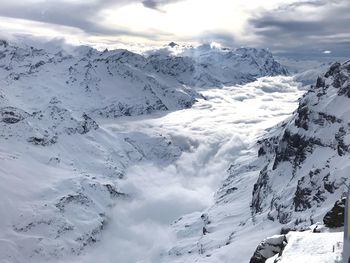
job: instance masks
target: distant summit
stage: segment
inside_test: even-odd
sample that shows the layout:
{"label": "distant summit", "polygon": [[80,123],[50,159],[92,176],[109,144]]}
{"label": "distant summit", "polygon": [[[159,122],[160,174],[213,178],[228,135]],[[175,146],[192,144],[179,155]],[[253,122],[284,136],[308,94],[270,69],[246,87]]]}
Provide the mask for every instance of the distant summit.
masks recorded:
{"label": "distant summit", "polygon": [[167,45],[170,46],[171,48],[175,48],[173,47],[177,46],[179,45],[174,42],[171,42]]}

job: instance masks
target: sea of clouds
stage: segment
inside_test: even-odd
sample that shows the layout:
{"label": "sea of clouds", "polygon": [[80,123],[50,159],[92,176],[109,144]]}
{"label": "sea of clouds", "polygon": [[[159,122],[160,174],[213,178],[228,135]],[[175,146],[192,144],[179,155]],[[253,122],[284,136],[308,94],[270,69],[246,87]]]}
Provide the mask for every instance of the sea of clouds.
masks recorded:
{"label": "sea of clouds", "polygon": [[164,114],[158,114],[148,117],[127,118],[121,121],[104,124],[105,128],[126,132],[138,131],[148,134],[161,134],[170,138],[174,144],[180,147],[183,151],[182,155],[172,164],[163,165],[158,162],[147,161],[130,167],[120,185],[121,191],[129,194],[131,198],[120,202],[114,207],[102,239],[92,250],[77,259],[77,262],[94,262],[147,263],[162,262],[162,256],[166,253],[177,238],[170,225],[184,214],[200,212],[214,203],[214,194],[220,184],[227,176],[226,172],[230,164],[243,155],[265,131],[268,128],[287,118],[296,108],[298,99],[302,94],[300,83],[294,81],[292,77],[265,77],[243,86],[227,87],[220,89],[209,89],[201,91],[205,98],[198,101],[193,108]]}

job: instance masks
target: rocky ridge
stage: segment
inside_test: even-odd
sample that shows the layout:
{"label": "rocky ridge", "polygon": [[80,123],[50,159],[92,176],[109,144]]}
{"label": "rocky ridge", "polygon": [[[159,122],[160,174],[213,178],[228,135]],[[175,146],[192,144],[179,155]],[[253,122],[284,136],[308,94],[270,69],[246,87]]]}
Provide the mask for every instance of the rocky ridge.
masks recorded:
{"label": "rocky ridge", "polygon": [[[179,241],[169,252],[169,257],[176,262],[190,262],[186,255],[191,254],[191,260],[197,260],[201,262],[209,262],[225,258],[233,251],[248,251],[243,242],[259,244],[264,238],[278,234],[285,234],[292,230],[304,230],[309,226],[322,221],[326,214],[345,193],[347,189],[346,185],[349,181],[350,167],[348,162],[350,151],[350,109],[349,105],[350,77],[350,60],[342,64],[334,63],[324,75],[320,76],[300,100],[298,108],[291,117],[278,125],[269,129],[253,148],[232,164],[228,171],[230,174],[216,194],[216,203],[202,214],[192,214],[183,217],[174,224],[174,229],[179,237]],[[269,242],[261,246],[262,251],[270,247]],[[337,209],[332,214],[338,215]],[[240,256],[236,254],[238,262]],[[205,214],[206,221],[202,220]],[[267,258],[261,257],[263,261]]]}

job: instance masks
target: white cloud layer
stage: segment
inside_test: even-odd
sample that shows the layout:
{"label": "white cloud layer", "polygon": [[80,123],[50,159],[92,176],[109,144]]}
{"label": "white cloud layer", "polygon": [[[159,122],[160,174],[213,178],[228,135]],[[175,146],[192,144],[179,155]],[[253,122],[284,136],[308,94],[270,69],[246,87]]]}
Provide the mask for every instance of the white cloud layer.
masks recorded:
{"label": "white cloud layer", "polygon": [[284,119],[294,110],[297,104],[297,98],[303,93],[298,89],[300,84],[293,81],[293,77],[266,77],[243,86],[207,90],[202,92],[208,100],[201,100],[192,108],[144,119],[139,118],[129,121],[115,122],[103,127],[118,132],[139,131],[143,133],[156,133],[169,136],[175,144],[186,150],[175,163],[165,167],[149,162],[133,166],[127,171],[125,179],[119,190],[133,195],[133,200],[120,202],[115,207],[101,243],[84,257],[80,258],[78,262],[91,263],[98,261],[109,263],[115,262],[132,263],[147,263],[162,262],[161,257],[162,253],[166,253],[176,239],[170,224],[186,213],[200,213],[214,202],[213,195],[221,183],[227,176],[226,171],[234,159],[242,155],[263,131]]}
{"label": "white cloud layer", "polygon": [[312,50],[321,55],[323,50],[339,50],[338,53],[346,54],[350,37],[345,25],[349,18],[350,5],[347,0],[318,1],[314,0],[292,0],[288,1],[276,0],[261,1],[251,0],[240,1],[222,0],[213,1],[205,0],[145,0],[119,1],[105,0],[84,1],[76,0],[62,0],[54,1],[32,0],[15,1],[3,0],[0,4],[0,32],[21,33],[39,36],[68,38],[70,42],[96,43],[113,44],[117,43],[157,45],[173,41],[177,41],[185,43],[208,42],[215,41],[230,46],[250,45],[264,47],[268,47],[281,51],[299,51],[302,45],[307,52]]}

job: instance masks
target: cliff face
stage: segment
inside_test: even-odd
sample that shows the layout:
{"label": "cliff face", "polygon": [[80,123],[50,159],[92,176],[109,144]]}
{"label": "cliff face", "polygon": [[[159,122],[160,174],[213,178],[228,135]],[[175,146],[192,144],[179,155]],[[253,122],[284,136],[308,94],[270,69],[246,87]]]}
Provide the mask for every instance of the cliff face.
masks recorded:
{"label": "cliff face", "polygon": [[[256,247],[264,238],[278,234],[285,234],[292,230],[303,230],[317,222],[322,222],[324,217],[346,190],[344,183],[348,183],[350,179],[350,166],[349,162],[350,148],[350,61],[343,64],[337,63],[331,66],[324,76],[318,78],[315,83],[299,101],[299,106],[292,116],[273,128],[268,129],[265,135],[258,141],[257,146],[235,161],[228,170],[229,175],[216,194],[216,202],[201,215],[192,214],[183,217],[173,225],[181,238],[169,253],[172,258],[176,257],[179,263],[185,258],[197,259],[201,262],[213,262],[225,259],[240,262],[250,260],[243,254],[253,255]],[[279,252],[279,245],[262,242],[255,260],[266,260],[271,251]]]}
{"label": "cliff face", "polygon": [[342,194],[344,190],[343,183],[349,180],[349,166],[346,161],[349,157],[350,131],[350,95],[350,61],[343,64],[336,63],[332,65],[325,75],[317,79],[316,84],[302,97],[298,108],[293,117],[276,128],[275,134],[260,141],[259,158],[265,160],[264,167],[261,171],[258,180],[254,186],[251,208],[253,214],[266,212],[269,219],[295,227],[319,221],[325,212],[325,207],[329,208]]}

